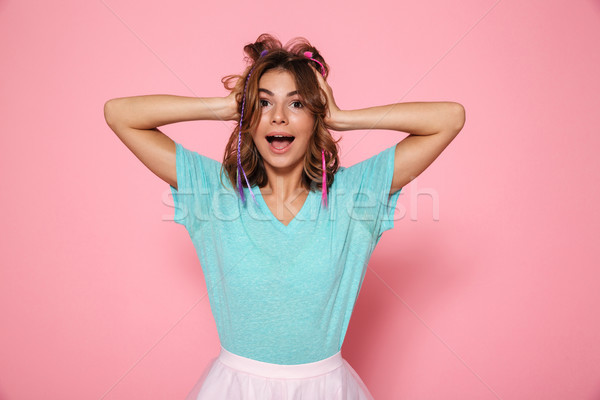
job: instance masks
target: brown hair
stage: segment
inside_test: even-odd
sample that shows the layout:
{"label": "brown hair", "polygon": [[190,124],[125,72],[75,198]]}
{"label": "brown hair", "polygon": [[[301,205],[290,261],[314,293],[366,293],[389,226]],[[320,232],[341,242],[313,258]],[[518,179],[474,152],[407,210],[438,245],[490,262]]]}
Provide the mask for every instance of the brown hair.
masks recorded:
{"label": "brown hair", "polygon": [[[302,37],[293,38],[283,48],[280,41],[269,34],[261,34],[254,43],[248,44],[244,47],[245,61],[250,63],[242,75],[227,75],[221,80],[227,90],[235,90],[239,113],[241,116],[244,85],[247,79],[247,86],[240,150],[240,160],[250,185],[262,187],[268,183],[268,179],[261,156],[250,134],[257,127],[261,116],[259,103],[258,84],[261,77],[266,71],[273,69],[285,70],[291,73],[295,80],[296,86],[305,106],[315,117],[314,133],[309,142],[308,150],[305,156],[302,178],[302,186],[308,190],[322,190],[322,148],[325,155],[327,188],[334,182],[334,174],[339,169],[338,143],[341,139],[334,141],[324,121],[328,105],[326,95],[320,87],[311,64],[321,72],[320,65],[304,56],[304,51],[312,51],[312,57],[320,61],[324,68],[324,79],[329,75],[329,67],[316,48]],[[239,123],[238,119],[238,124],[232,133],[226,146],[221,172],[225,169],[233,188],[237,188],[237,158]],[[243,186],[247,187],[244,177],[239,176]],[[264,56],[260,56],[264,49],[268,51]],[[248,74],[253,70],[248,80]]]}

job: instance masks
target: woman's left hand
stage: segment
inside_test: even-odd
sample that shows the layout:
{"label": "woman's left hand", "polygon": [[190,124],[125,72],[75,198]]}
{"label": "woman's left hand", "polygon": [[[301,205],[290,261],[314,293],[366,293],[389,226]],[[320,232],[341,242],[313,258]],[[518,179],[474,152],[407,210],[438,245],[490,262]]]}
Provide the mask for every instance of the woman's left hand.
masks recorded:
{"label": "woman's left hand", "polygon": [[328,128],[335,130],[342,130],[341,123],[341,119],[343,112],[336,104],[333,96],[333,92],[330,86],[323,77],[320,72],[313,67],[313,69],[318,80],[321,89],[326,93],[327,107],[326,115],[324,121]]}

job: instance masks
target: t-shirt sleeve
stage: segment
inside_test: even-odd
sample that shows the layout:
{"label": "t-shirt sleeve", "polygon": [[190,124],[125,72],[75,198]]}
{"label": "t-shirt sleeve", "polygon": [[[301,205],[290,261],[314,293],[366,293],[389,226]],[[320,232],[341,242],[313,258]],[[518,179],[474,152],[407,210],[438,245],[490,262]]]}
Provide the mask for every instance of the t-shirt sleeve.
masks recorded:
{"label": "t-shirt sleeve", "polygon": [[394,172],[395,152],[396,144],[365,160],[345,169],[345,177],[346,183],[353,196],[354,216],[364,221],[372,232],[377,241],[384,232],[394,227],[394,217],[396,205],[401,189],[389,196]]}
{"label": "t-shirt sleeve", "polygon": [[176,147],[176,163],[177,189],[172,186],[170,186],[175,208],[174,215],[174,222],[184,225],[188,229],[203,221],[207,221],[210,209],[210,204],[215,188],[215,178],[218,182],[218,174],[221,164],[217,161],[190,150],[175,141]]}

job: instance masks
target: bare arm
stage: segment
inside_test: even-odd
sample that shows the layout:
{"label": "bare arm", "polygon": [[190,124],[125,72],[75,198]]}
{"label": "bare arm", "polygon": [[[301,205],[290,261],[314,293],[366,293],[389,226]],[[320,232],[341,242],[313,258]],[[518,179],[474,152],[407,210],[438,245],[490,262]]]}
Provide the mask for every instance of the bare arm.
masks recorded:
{"label": "bare arm", "polygon": [[[461,129],[464,122],[464,108],[460,104],[452,102],[406,102],[355,110],[343,111],[339,112],[336,130],[381,129],[402,131],[412,135],[423,136],[436,134],[449,128],[456,128]],[[458,116],[462,113],[462,119]]]}
{"label": "bare arm", "polygon": [[463,128],[465,121],[465,109],[461,104],[454,102],[414,102],[400,103],[354,110],[342,110],[336,105],[331,87],[315,69],[315,73],[326,96],[328,105],[328,112],[324,122],[334,130],[342,131],[364,129],[384,129],[402,131],[410,134],[397,144],[395,150],[395,162],[393,178],[390,190],[390,195],[399,190],[423,172],[442,152]]}
{"label": "bare arm", "polygon": [[148,95],[109,99],[104,106],[104,114],[107,124],[119,138],[134,154],[137,158],[157,176],[177,189],[177,182],[175,152],[175,142],[156,127],[178,122],[197,120],[232,120],[237,118],[237,106],[233,93],[226,97],[199,98],[168,95]]}
{"label": "bare arm", "polygon": [[442,152],[458,134],[464,125],[465,121],[465,110],[461,104],[453,102],[414,102],[412,103],[400,103],[357,110],[343,111],[338,112],[338,126],[340,130],[361,129],[388,129],[406,132],[410,134],[396,145],[394,174],[390,194],[396,192],[423,172]]}

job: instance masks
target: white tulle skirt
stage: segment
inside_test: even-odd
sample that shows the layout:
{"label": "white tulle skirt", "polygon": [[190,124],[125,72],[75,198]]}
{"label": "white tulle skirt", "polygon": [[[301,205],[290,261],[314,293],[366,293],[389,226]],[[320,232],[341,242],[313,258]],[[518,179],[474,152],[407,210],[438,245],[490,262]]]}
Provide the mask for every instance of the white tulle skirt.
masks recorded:
{"label": "white tulle skirt", "polygon": [[237,400],[301,400],[374,400],[367,388],[359,376],[339,352],[326,359],[311,363],[288,365],[266,363],[237,355],[225,350],[221,345],[220,354],[209,363],[202,375],[184,400],[212,400],[216,399]]}

